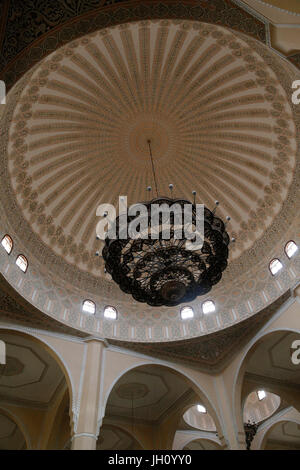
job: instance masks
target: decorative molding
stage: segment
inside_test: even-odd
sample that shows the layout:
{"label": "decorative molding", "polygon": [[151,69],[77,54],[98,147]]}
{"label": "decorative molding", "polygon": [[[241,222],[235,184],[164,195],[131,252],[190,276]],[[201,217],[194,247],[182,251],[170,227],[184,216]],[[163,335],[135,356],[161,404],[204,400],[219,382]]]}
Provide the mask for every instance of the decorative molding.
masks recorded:
{"label": "decorative molding", "polygon": [[[275,9],[284,13],[288,14],[292,16],[300,17],[300,15],[299,13],[284,9],[275,5],[269,3],[262,0],[256,0],[257,2],[266,7],[268,7],[272,9]],[[242,1],[237,2],[242,4]],[[232,0],[236,2],[238,0]]]}
{"label": "decorative molding", "polygon": [[274,386],[279,387],[290,390],[300,392],[300,385],[296,384],[292,384],[285,381],[286,380],[281,380],[273,377],[269,377],[265,375],[263,376],[260,375],[247,372],[244,377],[244,380],[262,385],[262,384]]}
{"label": "decorative molding", "polygon": [[[179,317],[179,311],[162,311],[160,316],[152,310],[142,311],[136,304],[128,302],[126,295],[122,297],[110,282],[89,277],[87,273],[80,272],[77,267],[73,269],[49,251],[46,268],[39,263],[32,251],[29,269],[25,276],[20,274],[9,258],[0,255],[4,276],[12,283],[28,301],[46,313],[71,327],[81,329],[90,334],[127,341],[145,342],[154,341],[174,341],[189,337],[203,336],[231,325],[259,311],[281,295],[282,291],[289,287],[294,280],[288,269],[279,274],[280,286],[268,275],[265,257],[271,248],[278,247],[281,240],[281,226],[286,227],[286,219],[291,220],[292,201],[297,201],[297,195],[293,188],[284,204],[280,217],[277,217],[266,236],[258,241],[244,258],[239,260],[229,277],[229,271],[225,274],[223,286],[213,291],[218,304],[218,313],[201,318],[200,305],[195,302],[195,319],[183,324]],[[115,297],[119,314],[118,320],[114,325],[103,318],[81,316],[81,303],[83,296],[88,292],[95,297],[99,308],[109,299]],[[287,90],[289,77],[280,63],[258,42],[243,35],[243,40],[269,64],[275,74],[279,74],[284,89]],[[25,229],[20,238],[16,235],[16,247],[27,246],[29,252],[29,240],[25,239]],[[255,256],[264,256],[251,271],[247,271],[248,261]],[[28,231],[28,236],[36,247],[39,246],[39,254],[47,248],[37,244],[33,231]],[[2,213],[4,222],[13,232],[15,226],[19,226],[18,221],[8,222]],[[18,209],[15,206],[8,208],[8,212],[17,215]],[[11,98],[18,99],[18,91],[14,89]],[[291,267],[297,266],[297,259],[289,261]],[[294,234],[297,228],[291,224],[289,228]],[[21,81],[17,87],[20,91],[25,82]],[[147,312],[148,323],[145,327],[144,316]],[[64,279],[58,282],[58,278],[63,274]],[[70,307],[65,307],[67,298]],[[228,284],[232,285],[232,291],[228,289]],[[65,283],[66,277],[71,283]],[[70,278],[72,270],[74,278]],[[7,151],[4,145],[3,152]],[[239,33],[234,33],[237,38]]]}
{"label": "decorative molding", "polygon": [[[18,4],[19,14],[13,16],[14,6],[9,9],[14,21],[6,21],[5,37],[2,53],[2,75],[9,88],[15,80],[19,78],[26,70],[46,55],[67,42],[95,30],[125,22],[153,18],[159,19],[164,18],[190,19],[212,23],[216,23],[251,34],[263,41],[265,37],[264,32],[264,23],[246,5],[236,1],[226,0],[219,0],[216,6],[216,0],[209,0],[211,4],[207,8],[207,0],[155,1],[118,0],[117,2],[107,2],[100,4],[96,9],[94,2],[84,1],[84,7],[79,11],[68,7],[66,3],[61,0],[56,1],[57,18],[54,11],[47,2],[40,4],[39,11],[41,19],[37,25],[32,9],[32,4],[25,0]],[[25,32],[20,24],[14,24],[20,18],[26,18],[26,37],[24,41]],[[19,33],[17,42],[15,33],[17,29]]]}
{"label": "decorative molding", "polygon": [[219,332],[195,339],[188,339],[183,341],[179,341],[156,343],[132,343],[113,340],[108,341],[111,345],[141,353],[145,356],[166,359],[171,362],[181,362],[198,369],[215,373],[219,372],[226,367],[232,358],[245,343],[267,323],[278,310],[290,297],[289,290],[270,306],[263,310],[258,314],[238,324]]}

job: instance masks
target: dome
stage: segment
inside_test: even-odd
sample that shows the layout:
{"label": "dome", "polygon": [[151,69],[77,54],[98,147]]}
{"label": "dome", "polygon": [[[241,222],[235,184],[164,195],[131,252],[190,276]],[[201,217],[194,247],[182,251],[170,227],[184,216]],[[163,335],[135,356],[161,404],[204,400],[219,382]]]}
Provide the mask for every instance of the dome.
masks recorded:
{"label": "dome", "polygon": [[[157,341],[196,336],[228,326],[256,312],[280,295],[280,291],[257,295],[257,283],[261,292],[269,281],[266,259],[287,231],[287,217],[290,231],[294,231],[295,207],[295,176],[297,148],[296,133],[297,117],[287,93],[293,68],[253,39],[219,26],[190,21],[150,20],[125,24],[101,30],[74,41],[59,49],[31,69],[9,93],[6,120],[3,190],[2,221],[25,248],[30,262],[25,297],[43,311],[67,323],[107,337],[145,341]],[[119,196],[127,196],[129,205],[146,199],[146,187],[153,184],[147,142],[151,138],[160,194],[167,193],[169,184],[174,184],[173,196],[190,199],[192,190],[197,190],[197,199],[212,210],[215,200],[221,201],[217,212],[221,218],[232,217],[227,231],[238,241],[230,250],[229,266],[220,284],[210,293],[222,311],[222,317],[213,316],[195,325],[189,323],[189,332],[180,324],[179,309],[142,307],[120,290],[105,272],[103,257],[95,257],[95,251],[102,252],[103,242],[96,240],[97,206],[104,203],[118,204]],[[84,298],[90,298],[97,304],[98,314],[113,298],[119,313],[117,327],[99,318],[82,317],[80,305]],[[246,291],[243,307],[239,302],[241,293]],[[192,307],[200,314],[200,305],[196,300]]]}
{"label": "dome", "polygon": [[253,422],[259,423],[264,420],[272,416],[279,407],[281,403],[280,397],[277,395],[269,392],[265,392],[265,397],[260,400],[256,391],[249,394],[245,402],[243,416],[244,422],[247,423],[248,421]]}

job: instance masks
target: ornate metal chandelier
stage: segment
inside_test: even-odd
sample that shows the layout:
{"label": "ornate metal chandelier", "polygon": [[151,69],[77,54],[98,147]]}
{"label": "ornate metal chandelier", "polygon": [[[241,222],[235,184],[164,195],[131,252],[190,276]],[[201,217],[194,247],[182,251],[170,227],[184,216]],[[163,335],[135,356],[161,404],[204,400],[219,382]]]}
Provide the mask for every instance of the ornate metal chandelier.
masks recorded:
{"label": "ornate metal chandelier", "polygon": [[[147,209],[146,222],[151,229],[155,229],[157,233],[156,239],[111,238],[108,231],[102,252],[106,270],[125,293],[131,294],[135,300],[153,306],[175,306],[183,302],[190,302],[198,296],[208,293],[214,285],[220,281],[223,272],[227,266],[229,238],[224,222],[212,211],[204,206],[203,223],[203,243],[200,249],[190,250],[186,248],[186,238],[177,239],[173,236],[177,228],[175,218],[170,216],[170,230],[168,240],[163,235],[163,225],[160,218],[155,228],[151,216],[151,208],[153,204],[164,204],[170,207],[174,204],[179,204],[183,217],[184,206],[189,205],[192,213],[193,226],[197,216],[194,191],[194,202],[182,199],[176,199],[165,197],[159,197],[143,203]],[[158,193],[150,142],[148,141],[155,185]],[[125,215],[129,224],[132,218],[127,211]],[[115,222],[117,229],[120,224],[120,215]],[[170,190],[174,186],[170,185]]]}
{"label": "ornate metal chandelier", "polygon": [[246,448],[247,450],[251,450],[251,445],[254,438],[257,432],[258,426],[258,424],[254,422],[251,423],[249,419],[247,423],[244,423],[245,438],[246,444]]}

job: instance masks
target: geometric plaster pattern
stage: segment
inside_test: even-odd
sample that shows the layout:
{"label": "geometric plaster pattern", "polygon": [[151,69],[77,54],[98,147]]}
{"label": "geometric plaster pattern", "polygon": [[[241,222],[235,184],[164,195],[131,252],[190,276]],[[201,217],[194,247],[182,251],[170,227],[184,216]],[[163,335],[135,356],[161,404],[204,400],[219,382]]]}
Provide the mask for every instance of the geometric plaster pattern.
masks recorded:
{"label": "geometric plaster pattern", "polygon": [[16,358],[10,356],[6,356],[6,364],[4,365],[0,365],[0,377],[3,376],[11,376],[21,374],[24,368],[24,364]]}
{"label": "geometric plaster pattern", "polygon": [[[7,365],[0,365],[0,394],[1,402],[15,405],[28,406],[40,408],[46,408],[51,405],[55,397],[62,387],[65,382],[64,376],[60,368],[54,359],[40,346],[29,339],[15,334],[1,331],[1,339],[6,342],[8,360]],[[11,357],[15,362],[11,364]],[[16,372],[16,364],[18,368]]]}
{"label": "geometric plaster pattern", "polygon": [[[0,213],[4,228],[16,237],[16,246],[21,247],[24,242],[30,253],[30,266],[25,277],[13,265],[14,260],[1,253],[0,258],[1,269],[6,279],[31,303],[44,312],[71,326],[99,336],[140,342],[155,341],[167,341],[199,336],[225,328],[254,314],[280,296],[283,292],[294,284],[300,270],[299,255],[287,262],[287,268],[274,279],[267,270],[267,254],[282,242],[288,236],[297,240],[297,227],[290,223],[293,219],[294,204],[297,199],[295,182],[297,177],[295,172],[286,200],[282,204],[281,212],[276,217],[264,236],[255,242],[252,248],[247,250],[236,259],[231,261],[220,285],[214,288],[214,298],[219,308],[217,313],[201,318],[200,302],[193,303],[196,319],[185,323],[180,322],[179,310],[143,308],[120,291],[108,278],[98,277],[78,269],[48,248],[21,218],[15,203],[11,207],[12,199]],[[288,74],[293,72],[291,68],[283,71],[279,66],[279,60],[272,52],[267,52],[252,39],[251,48],[267,62],[270,73],[279,74],[282,88],[281,97],[286,93],[289,81]],[[105,305],[111,302],[112,297],[119,313],[117,322],[113,323],[103,319],[102,312]],[[93,297],[97,305],[96,317],[81,314],[81,299]],[[15,229],[13,221],[7,220],[7,209],[18,218],[18,228],[23,224],[22,235],[14,234]],[[249,38],[239,37],[234,33],[237,44],[245,41],[243,49],[248,50]],[[278,139],[278,152],[284,152],[284,139]],[[2,188],[6,198],[9,193],[9,188],[4,188],[8,181],[5,175]],[[6,109],[3,118],[5,128],[9,120]],[[51,66],[60,67],[53,56],[50,62]],[[280,120],[280,110],[274,110],[274,116]],[[215,26],[207,29],[212,34],[217,31]],[[12,96],[12,102],[19,97],[17,92]],[[256,265],[250,268],[256,255]],[[296,109],[293,109],[295,124]],[[285,228],[289,219],[289,230]]]}
{"label": "geometric plaster pattern", "polygon": [[[167,355],[166,353],[166,345],[134,345],[134,343],[116,342],[110,341],[115,345],[136,350],[137,351],[169,360],[174,360],[196,366],[198,368],[205,371],[216,372],[226,366],[234,353],[243,345],[248,338],[256,332],[289,297],[288,292],[270,307],[247,320],[227,329],[223,332],[214,333],[205,337],[192,340],[183,340],[179,342],[174,342],[169,346]],[[84,337],[84,334],[76,330],[69,328],[40,312],[34,311],[23,299],[22,307],[15,301],[16,293],[12,289],[8,289],[9,294],[1,295],[5,293],[0,290],[0,307],[2,319],[4,323],[8,321],[29,327],[67,334],[74,336]],[[3,281],[0,285],[7,290],[8,285]],[[22,300],[18,294],[17,299]]]}
{"label": "geometric plaster pattern", "polygon": [[96,242],[97,206],[103,202],[117,205],[119,194],[128,195],[128,204],[145,199],[145,188],[152,180],[147,144],[150,137],[158,175],[158,185],[161,192],[165,192],[171,177],[177,195],[188,198],[192,187],[197,191],[199,200],[212,208],[216,199],[223,202],[218,211],[224,219],[227,213],[232,216],[231,233],[239,241],[231,250],[232,259],[238,258],[245,249],[249,249],[271,224],[285,199],[291,182],[295,163],[296,139],[292,112],[276,76],[265,62],[235,34],[218,27],[192,22],[143,22],[126,24],[96,33],[70,44],[53,55],[51,68],[49,61],[39,67],[20,97],[20,105],[16,107],[10,132],[8,166],[18,204],[31,227],[54,252],[83,270],[94,274],[103,273],[103,259],[95,257],[95,250],[103,247]]}
{"label": "geometric plaster pattern", "polygon": [[[289,294],[287,293],[270,307],[258,315],[227,329],[223,332],[214,333],[206,337],[193,340],[183,340],[179,342],[175,342],[171,345],[167,356],[165,349],[166,345],[148,345],[140,346],[128,343],[112,342],[114,344],[127,348],[134,349],[140,352],[170,360],[174,360],[196,366],[198,368],[205,371],[217,371],[226,366],[233,354],[242,346],[249,336],[254,334],[288,298]],[[27,304],[26,309],[20,307],[12,296],[17,296],[10,288],[9,293],[2,299],[0,290],[0,305],[2,320],[33,328],[45,329],[49,331],[55,331],[74,336],[82,337],[84,334],[76,330],[67,327],[38,311],[34,312]],[[6,288],[8,283],[1,285]]]}
{"label": "geometric plaster pattern", "polygon": [[108,341],[112,344],[148,355],[171,361],[181,362],[204,371],[217,372],[225,368],[226,366],[237,352],[272,316],[287,300],[291,294],[286,293],[269,307],[263,310],[258,314],[240,323],[222,331],[194,339],[187,339],[183,341],[175,341],[167,343],[134,343],[110,340]]}
{"label": "geometric plaster pattern", "polygon": [[298,423],[290,421],[285,422],[276,424],[267,434],[267,438],[265,448],[278,449],[283,449],[300,450],[300,427]]}
{"label": "geometric plaster pattern", "polygon": [[[30,375],[28,372],[25,377],[24,370],[25,365],[16,357],[12,357],[8,356],[7,364],[0,366],[0,374],[1,380],[0,387],[11,388],[12,389],[25,386],[32,385],[41,381],[47,372],[48,366],[36,353],[32,348],[26,347],[21,347],[18,345],[11,342],[6,342],[7,350],[12,351],[20,357],[30,365]],[[17,380],[11,380],[11,377],[22,374],[23,380],[20,376]],[[9,377],[6,380],[5,377]]]}
{"label": "geometric plaster pattern", "polygon": [[149,393],[149,389],[148,388],[145,384],[137,383],[127,383],[119,386],[116,391],[120,398],[124,399],[128,399],[130,400],[144,397]]}
{"label": "geometric plaster pattern", "polygon": [[11,323],[22,325],[45,330],[50,330],[52,331],[79,337],[86,337],[87,335],[73,328],[71,328],[48,316],[43,314],[42,312],[35,308],[10,286],[1,274],[0,279],[0,303],[1,321]]}
{"label": "geometric plaster pattern", "polygon": [[207,439],[195,439],[185,446],[183,450],[191,450],[189,451],[197,450],[195,451],[204,450],[222,450],[222,449],[219,444],[216,443]]}

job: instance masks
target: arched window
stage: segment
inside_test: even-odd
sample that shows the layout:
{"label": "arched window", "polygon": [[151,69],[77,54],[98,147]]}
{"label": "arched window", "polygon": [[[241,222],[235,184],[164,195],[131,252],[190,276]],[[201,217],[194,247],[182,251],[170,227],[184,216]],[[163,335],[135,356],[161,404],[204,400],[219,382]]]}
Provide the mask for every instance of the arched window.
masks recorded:
{"label": "arched window", "polygon": [[257,394],[259,401],[263,400],[266,396],[266,392],[263,390],[259,390],[258,392],[257,390]]}
{"label": "arched window", "polygon": [[197,411],[201,413],[205,413],[207,412],[205,407],[203,405],[199,404],[197,406]]}
{"label": "arched window", "polygon": [[20,254],[16,259],[16,265],[25,273],[27,269],[28,265],[28,261],[26,257],[24,255]]}
{"label": "arched window", "polygon": [[114,307],[110,306],[106,306],[104,310],[104,317],[108,319],[115,320],[117,319],[117,311]]}
{"label": "arched window", "polygon": [[269,264],[269,268],[271,272],[272,275],[275,275],[279,271],[281,270],[283,266],[281,262],[278,258],[274,258]]}
{"label": "arched window", "polygon": [[284,250],[288,258],[290,258],[297,252],[298,248],[297,244],[294,241],[290,240],[292,241],[287,242],[285,246]]}
{"label": "arched window", "polygon": [[94,302],[90,300],[85,300],[83,303],[82,309],[84,313],[85,312],[91,314],[95,314],[96,308],[96,306]]}
{"label": "arched window", "polygon": [[182,307],[180,312],[182,320],[189,319],[194,317],[194,312],[192,307],[186,306],[184,307]]}
{"label": "arched window", "polygon": [[206,314],[214,312],[216,310],[215,305],[215,304],[212,300],[208,300],[204,302],[203,302],[202,306],[202,310],[204,314]]}
{"label": "arched window", "polygon": [[2,239],[1,243],[4,248],[8,254],[10,254],[12,250],[13,246],[13,241],[11,237],[7,234],[2,238]]}

